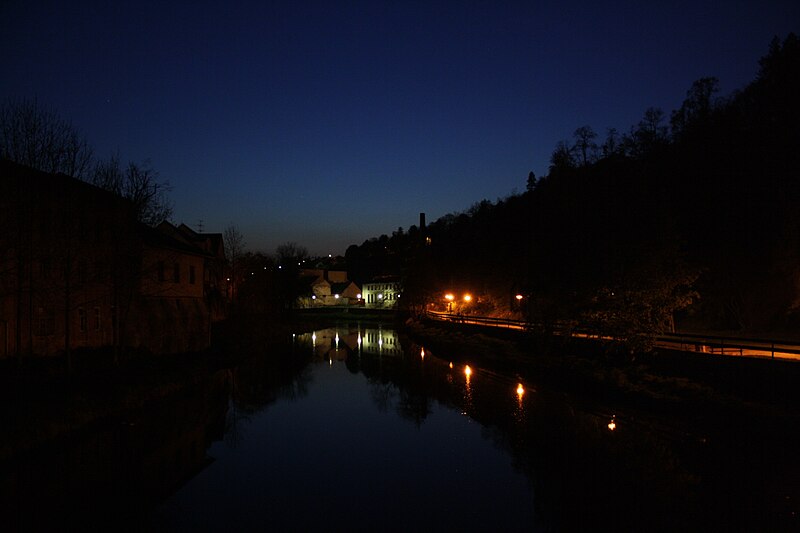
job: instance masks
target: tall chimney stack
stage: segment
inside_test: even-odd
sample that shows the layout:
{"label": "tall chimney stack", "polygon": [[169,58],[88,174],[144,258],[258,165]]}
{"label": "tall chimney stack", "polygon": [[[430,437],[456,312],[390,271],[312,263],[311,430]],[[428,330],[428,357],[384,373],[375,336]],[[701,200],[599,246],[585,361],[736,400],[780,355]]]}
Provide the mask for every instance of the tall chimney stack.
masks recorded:
{"label": "tall chimney stack", "polygon": [[424,232],[426,225],[425,218],[425,214],[423,211],[419,216],[419,229]]}

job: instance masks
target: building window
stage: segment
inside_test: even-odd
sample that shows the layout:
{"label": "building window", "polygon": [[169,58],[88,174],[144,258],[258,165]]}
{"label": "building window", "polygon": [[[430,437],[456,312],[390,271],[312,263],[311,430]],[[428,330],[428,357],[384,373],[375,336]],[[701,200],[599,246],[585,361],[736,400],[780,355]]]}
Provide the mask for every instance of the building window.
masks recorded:
{"label": "building window", "polygon": [[79,323],[79,332],[86,332],[87,328],[87,314],[85,309],[79,307],[78,311]]}
{"label": "building window", "polygon": [[50,311],[46,311],[42,308],[38,308],[36,317],[34,320],[34,336],[46,336],[54,334],[55,324],[54,314]]}
{"label": "building window", "polygon": [[101,317],[100,308],[95,306],[94,311],[94,330],[96,331],[100,331],[101,329]]}
{"label": "building window", "polygon": [[173,267],[173,281],[176,283],[180,283],[180,264],[176,262]]}
{"label": "building window", "polygon": [[157,269],[158,281],[162,282],[165,281],[165,265],[164,261],[159,261],[157,265]]}
{"label": "building window", "polygon": [[189,283],[191,284],[195,284],[195,275],[196,277],[195,270],[195,266],[191,265],[189,267]]}

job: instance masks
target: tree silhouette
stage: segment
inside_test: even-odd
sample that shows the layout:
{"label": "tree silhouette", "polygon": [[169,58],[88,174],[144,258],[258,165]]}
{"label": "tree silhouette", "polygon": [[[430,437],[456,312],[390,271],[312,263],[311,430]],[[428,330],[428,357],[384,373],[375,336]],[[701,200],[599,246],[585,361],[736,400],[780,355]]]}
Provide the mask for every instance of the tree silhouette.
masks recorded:
{"label": "tree silhouette", "polygon": [[228,262],[230,277],[229,285],[231,290],[229,296],[233,302],[236,300],[237,292],[238,287],[242,279],[242,274],[239,265],[239,261],[243,252],[244,242],[244,238],[238,227],[234,224],[230,224],[223,232],[223,236],[226,258]]}
{"label": "tree silhouette", "polygon": [[590,126],[586,125],[578,128],[574,131],[573,136],[575,140],[574,151],[580,154],[580,162],[583,167],[590,163],[596,158],[598,146],[593,140],[598,136]]}
{"label": "tree silhouette", "polygon": [[118,155],[114,155],[107,160],[96,163],[91,178],[91,183],[131,201],[138,221],[154,227],[172,216],[172,204],[167,195],[171,188],[168,181],[159,181],[157,172],[152,168],[149,162],[138,164],[130,162],[124,170],[121,168]]}
{"label": "tree silhouette", "polygon": [[35,100],[22,99],[20,100],[8,100],[0,109],[0,156],[20,164],[49,173],[63,173],[71,177],[84,178],[91,168],[92,151],[85,138],[70,122],[59,116],[56,112],[41,105]]}

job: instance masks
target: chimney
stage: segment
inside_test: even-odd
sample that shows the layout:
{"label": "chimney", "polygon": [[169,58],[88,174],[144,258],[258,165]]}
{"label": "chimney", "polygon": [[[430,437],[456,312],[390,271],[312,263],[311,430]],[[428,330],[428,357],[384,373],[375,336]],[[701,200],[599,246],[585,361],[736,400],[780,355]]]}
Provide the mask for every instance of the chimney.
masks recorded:
{"label": "chimney", "polygon": [[425,219],[425,214],[423,211],[419,216],[419,227],[420,231],[424,231],[426,226]]}

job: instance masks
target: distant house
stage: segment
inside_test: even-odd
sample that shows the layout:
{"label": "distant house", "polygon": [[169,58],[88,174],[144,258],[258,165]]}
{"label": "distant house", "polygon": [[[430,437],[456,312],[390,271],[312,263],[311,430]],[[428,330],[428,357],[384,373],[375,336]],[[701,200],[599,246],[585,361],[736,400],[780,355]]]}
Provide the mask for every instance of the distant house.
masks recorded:
{"label": "distant house", "polygon": [[196,243],[176,237],[173,226],[154,229],[137,222],[130,202],[95,186],[61,174],[49,174],[0,159],[0,342],[0,356],[19,354],[51,354],[83,347],[143,347],[159,353],[202,349],[208,345],[210,315],[204,291],[207,264],[215,257]]}
{"label": "distant house", "polygon": [[346,305],[358,305],[361,301],[361,294],[358,286],[354,282],[347,280],[347,272],[318,269],[305,269],[300,272],[301,282],[305,288],[304,294],[299,298],[298,305],[302,307]]}
{"label": "distant house", "polygon": [[363,285],[362,292],[362,297],[367,308],[392,308],[396,307],[402,293],[402,287],[399,277],[395,276],[380,276]]}

